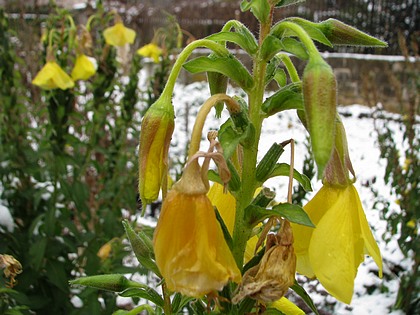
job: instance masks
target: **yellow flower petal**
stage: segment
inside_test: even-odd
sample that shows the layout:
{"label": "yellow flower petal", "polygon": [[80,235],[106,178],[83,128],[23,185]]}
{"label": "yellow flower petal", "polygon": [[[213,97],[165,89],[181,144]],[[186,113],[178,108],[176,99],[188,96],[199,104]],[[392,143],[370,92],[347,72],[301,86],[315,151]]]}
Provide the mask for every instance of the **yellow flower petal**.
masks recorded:
{"label": "yellow flower petal", "polygon": [[138,49],[137,52],[139,55],[152,58],[155,63],[157,63],[159,62],[159,58],[161,55],[162,54],[162,50],[156,45],[152,43],[150,43]]}
{"label": "yellow flower petal", "polygon": [[278,310],[287,315],[303,315],[306,313],[296,305],[283,296],[282,298],[270,304],[270,307]]}
{"label": "yellow flower petal", "polygon": [[77,56],[74,67],[72,71],[71,76],[74,81],[81,80],[87,80],[96,73],[96,68],[95,66],[90,59],[90,58],[83,54],[82,54],[78,56]]}
{"label": "yellow flower petal", "polygon": [[59,88],[63,90],[74,87],[74,82],[62,69],[55,61],[48,61],[44,66],[38,73],[34,79],[33,78],[32,84],[36,85],[45,90],[49,90]]}
{"label": "yellow flower petal", "polygon": [[106,42],[108,45],[115,46],[123,46],[128,43],[130,44],[134,43],[134,42],[136,35],[135,31],[131,29],[124,26],[122,22],[118,22],[113,26],[106,29],[105,29],[103,34]]}
{"label": "yellow flower petal", "polygon": [[382,273],[382,262],[380,252],[371,232],[362,207],[357,191],[353,185],[341,188],[337,188],[330,186],[323,186],[315,196],[304,208],[317,228],[313,229],[296,224],[292,224],[295,240],[295,250],[298,260],[297,271],[309,277],[317,277],[328,292],[339,300],[350,304],[353,295],[354,279],[357,273],[357,268],[364,259],[364,253],[371,255]]}
{"label": "yellow flower petal", "polygon": [[160,271],[165,279],[169,290],[180,292],[188,296],[199,297],[211,292],[221,290],[229,280],[240,282],[241,274],[224,239],[223,233],[217,220],[212,205],[205,194],[185,194],[174,188],[168,194],[162,206],[162,210],[154,236],[154,246],[156,261]]}

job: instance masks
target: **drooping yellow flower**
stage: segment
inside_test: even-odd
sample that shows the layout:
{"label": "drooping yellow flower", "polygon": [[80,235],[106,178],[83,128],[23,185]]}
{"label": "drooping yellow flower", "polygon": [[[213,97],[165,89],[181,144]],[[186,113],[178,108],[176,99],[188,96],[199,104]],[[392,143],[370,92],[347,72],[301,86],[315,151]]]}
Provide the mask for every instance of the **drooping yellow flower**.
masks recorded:
{"label": "drooping yellow flower", "polygon": [[148,110],[143,118],[141,125],[139,156],[139,191],[140,197],[144,205],[152,202],[158,198],[164,176],[167,176],[166,170],[167,166],[168,153],[170,142],[174,128],[174,109],[170,98],[161,97],[157,100]]}
{"label": "drooping yellow flower", "polygon": [[[224,189],[222,185],[218,183],[214,183],[208,192],[208,196],[213,206],[215,206],[218,210],[230,234],[233,235],[233,231],[234,227],[236,210],[236,200],[233,195],[229,192],[224,193]],[[254,253],[256,245],[258,241],[258,237],[259,236],[255,235],[249,239],[245,250],[244,261],[245,263],[254,257]]]}
{"label": "drooping yellow flower", "polygon": [[115,25],[106,29],[105,29],[103,34],[106,42],[109,45],[119,47],[119,46],[123,46],[128,43],[129,44],[133,44],[136,36],[136,34],[134,30],[126,27],[124,25],[120,19],[118,19],[115,24]]}
{"label": "drooping yellow flower", "polygon": [[158,63],[159,61],[159,57],[160,57],[162,53],[162,49],[157,46],[156,44],[150,43],[138,49],[137,52],[140,55],[144,57],[147,57],[152,58],[155,63]]}
{"label": "drooping yellow flower", "polygon": [[74,81],[81,80],[87,80],[96,73],[96,67],[95,65],[89,57],[83,54],[81,54],[77,56],[71,75],[71,76]]}
{"label": "drooping yellow flower", "polygon": [[316,277],[330,294],[342,302],[350,304],[352,298],[355,279],[358,267],[366,254],[372,257],[379,268],[379,275],[382,276],[382,261],[380,252],[369,226],[357,191],[353,185],[342,187],[336,187],[329,185],[324,185],[311,201],[303,207],[316,227],[315,229],[296,224],[292,224],[295,241],[295,250],[297,257],[297,271],[311,278]]}
{"label": "drooping yellow flower", "polygon": [[47,61],[43,68],[39,71],[35,78],[33,79],[32,84],[36,85],[45,90],[49,90],[58,88],[64,90],[74,87],[74,82],[60,66],[54,61]]}
{"label": "drooping yellow flower", "polygon": [[161,212],[154,236],[154,247],[156,263],[162,275],[165,279],[168,289],[172,291],[180,292],[185,295],[193,297],[200,297],[211,292],[221,290],[229,280],[240,283],[241,275],[232,254],[224,238],[222,230],[216,218],[212,204],[206,195],[207,189],[201,177],[201,171],[197,161],[193,160],[186,168],[180,180],[173,187],[164,200]]}

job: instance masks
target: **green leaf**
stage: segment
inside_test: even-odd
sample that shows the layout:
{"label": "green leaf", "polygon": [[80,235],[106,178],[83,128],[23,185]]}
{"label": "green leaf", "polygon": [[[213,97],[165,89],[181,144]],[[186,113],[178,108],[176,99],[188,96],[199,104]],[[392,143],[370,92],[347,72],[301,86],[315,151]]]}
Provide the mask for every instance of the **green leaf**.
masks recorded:
{"label": "green leaf", "polygon": [[270,209],[263,208],[252,204],[247,207],[245,211],[247,218],[248,223],[253,227],[254,226],[268,218],[275,216],[279,217],[283,217],[291,222],[311,227],[315,227],[311,220],[302,207],[293,204],[285,203],[283,204],[279,204]]}
{"label": "green leaf", "polygon": [[206,72],[211,71],[221,73],[236,82],[240,87],[246,91],[250,91],[254,84],[253,79],[247,69],[243,66],[241,62],[232,55],[226,57],[209,58],[204,56],[193,59],[189,61],[183,65],[186,70],[192,73]]}
{"label": "green leaf", "polygon": [[129,288],[118,294],[123,297],[136,297],[143,298],[147,300],[152,302],[158,306],[162,307],[164,306],[164,302],[162,297],[153,289],[147,286],[142,287],[144,288]]}
{"label": "green leaf", "polygon": [[280,89],[274,94],[266,99],[262,105],[261,109],[269,116],[273,115],[282,111],[292,109],[297,109],[304,110],[303,98],[302,91],[302,87],[301,82],[288,84]]}
{"label": "green leaf", "polygon": [[267,0],[251,0],[248,2],[247,0],[243,0],[240,5],[241,11],[244,12],[250,10],[254,15],[261,23],[265,23],[268,19],[270,12],[270,7]]}
{"label": "green leaf", "polygon": [[224,221],[217,208],[218,207],[214,207],[217,221],[218,221],[220,225],[223,232],[224,238],[231,251],[233,247],[233,241],[229,231]]}
{"label": "green leaf", "polygon": [[176,293],[173,298],[172,303],[172,310],[174,314],[175,314],[181,313],[181,311],[185,305],[189,303],[191,301],[195,299],[187,296],[185,296],[179,293]]}
{"label": "green leaf", "polygon": [[47,240],[46,238],[42,238],[40,239],[39,239],[34,243],[30,246],[29,253],[31,263],[35,271],[39,271],[42,265],[43,259],[44,261],[44,256],[47,244]]}
{"label": "green leaf", "polygon": [[308,60],[309,56],[304,45],[299,41],[293,38],[289,37],[282,37],[274,35],[268,35],[264,40],[261,49],[261,58],[266,61],[272,59],[275,55],[281,51],[287,52],[294,55],[299,58],[303,60]]}
{"label": "green leaf", "polygon": [[285,313],[281,312],[281,311],[274,308],[268,308],[264,311],[263,315],[285,315]]}
{"label": "green leaf", "polygon": [[[274,168],[267,178],[271,178],[277,176],[289,176],[290,172],[290,167],[291,166],[286,163],[278,163]],[[299,182],[304,190],[308,192],[313,190],[312,189],[311,182],[309,178],[305,175],[300,173],[296,170],[294,168],[293,177],[293,178]]]}
{"label": "green leaf", "polygon": [[254,139],[255,135],[255,129],[253,125],[249,123],[247,130],[244,132],[240,132],[233,127],[233,122],[229,119],[221,126],[218,135],[218,137],[223,149],[224,158],[228,159],[232,156],[236,149],[239,144],[246,146],[250,145]]}
{"label": "green leaf", "polygon": [[276,5],[276,7],[286,7],[286,6],[298,4],[298,3],[306,1],[307,0],[283,0],[279,1]]}
{"label": "green leaf", "polygon": [[60,262],[61,261],[48,260],[46,267],[47,273],[46,273],[48,280],[63,292],[67,294],[69,293],[68,282],[67,273],[66,275],[64,263]]}
{"label": "green leaf", "polygon": [[280,215],[282,217],[283,217],[291,222],[311,227],[315,227],[315,226],[312,222],[307,214],[303,208],[297,205],[293,204],[286,203],[282,203],[277,205],[272,208],[272,211],[274,211]]}
{"label": "green leaf", "polygon": [[295,293],[299,295],[311,310],[317,315],[319,315],[319,313],[314,303],[309,295],[302,286],[301,287],[295,279],[295,283],[290,287]]}
{"label": "green leaf", "polygon": [[[332,43],[330,41],[325,35],[321,29],[319,28],[317,23],[312,22],[305,19],[296,17],[291,17],[293,18],[287,18],[286,20],[294,23],[302,27],[312,39],[317,41],[327,46],[332,47],[333,47]],[[294,36],[294,32],[290,30],[284,33],[283,36]]]}
{"label": "green leaf", "polygon": [[258,49],[258,46],[254,37],[247,28],[243,27],[244,30],[238,30],[235,32],[229,32],[225,31],[213,34],[205,38],[212,40],[217,41],[226,41],[234,43],[238,45],[250,55],[254,55]]}
{"label": "green leaf", "polygon": [[277,69],[274,75],[274,79],[280,87],[284,87],[287,83],[287,76],[285,71],[283,70],[285,69]]}

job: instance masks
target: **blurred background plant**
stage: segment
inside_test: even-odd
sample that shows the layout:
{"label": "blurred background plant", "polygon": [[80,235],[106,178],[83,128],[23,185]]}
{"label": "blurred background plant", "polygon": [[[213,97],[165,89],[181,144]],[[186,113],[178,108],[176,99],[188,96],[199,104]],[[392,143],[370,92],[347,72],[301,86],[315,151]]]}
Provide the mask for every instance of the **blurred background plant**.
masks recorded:
{"label": "blurred background plant", "polygon": [[[154,40],[155,45],[162,47],[162,56],[145,78],[147,91],[139,90],[139,75],[145,63],[145,56],[136,53],[128,43],[118,47],[106,43],[103,33],[120,20],[116,12],[106,12],[99,1],[97,7],[84,26],[76,26],[69,12],[58,8],[44,23],[40,49],[35,51],[38,55],[37,71],[51,60],[74,78],[68,77],[68,89],[50,87],[56,83],[50,72],[39,73],[43,90],[30,84],[36,73],[27,72],[27,66],[15,53],[16,35],[11,30],[7,16],[0,10],[0,107],[0,199],[3,206],[9,210],[14,222],[0,226],[0,252],[12,255],[22,263],[23,273],[16,277],[17,283],[13,289],[0,285],[0,306],[3,314],[109,314],[115,309],[116,298],[113,293],[88,289],[69,289],[68,281],[78,275],[91,275],[105,273],[133,273],[140,270],[123,265],[123,259],[129,255],[129,250],[122,242],[123,226],[118,222],[136,212],[141,205],[136,199],[137,185],[137,166],[136,149],[141,116],[139,114],[160,94],[171,63],[171,52],[182,44],[182,35],[173,41],[173,35],[180,32],[173,17],[168,18],[168,26],[160,28]],[[81,55],[90,56],[89,75],[76,82],[77,58]],[[85,72],[86,62],[79,71]]]}
{"label": "blurred background plant", "polygon": [[[389,125],[389,121],[382,108],[378,108],[375,114],[375,129],[377,133],[377,139],[381,153],[381,158],[385,160],[386,167],[384,177],[384,182],[392,187],[391,192],[400,211],[394,211],[390,205],[390,200],[378,198],[375,207],[381,210],[381,214],[387,223],[387,232],[383,236],[385,241],[389,242],[392,236],[399,235],[398,244],[404,256],[411,259],[413,263],[410,270],[394,270],[400,278],[400,286],[394,308],[403,310],[407,314],[420,314],[420,215],[419,211],[420,207],[420,132],[418,119],[420,112],[420,88],[419,65],[410,58],[408,46],[402,34],[400,32],[399,39],[401,51],[405,58],[404,69],[402,75],[407,83],[402,85],[402,78],[395,75],[392,71],[388,70],[387,74],[398,97],[398,106],[402,119],[396,121],[403,135],[402,139],[396,139]],[[414,56],[419,56],[418,44],[418,38],[413,37],[409,49],[415,52]],[[380,197],[380,192],[375,191],[376,196]],[[407,95],[404,102],[403,93]]]}

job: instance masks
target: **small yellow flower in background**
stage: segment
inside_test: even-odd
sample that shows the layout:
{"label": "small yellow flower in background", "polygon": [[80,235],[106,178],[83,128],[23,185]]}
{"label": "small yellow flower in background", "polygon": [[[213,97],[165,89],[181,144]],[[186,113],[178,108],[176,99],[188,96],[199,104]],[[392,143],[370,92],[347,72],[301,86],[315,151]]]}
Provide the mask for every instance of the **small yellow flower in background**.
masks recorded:
{"label": "small yellow flower in background", "polygon": [[22,273],[22,267],[21,263],[12,256],[10,255],[5,254],[5,255],[0,254],[0,269],[4,269],[3,273],[6,278],[10,278],[10,280],[6,285],[11,288],[15,285],[17,281],[16,282],[15,278],[18,274]]}
{"label": "small yellow flower in background", "polygon": [[270,308],[274,308],[280,311],[285,314],[290,315],[303,315],[306,313],[296,305],[283,296],[282,298],[274,302],[269,305]]}
{"label": "small yellow flower in background", "polygon": [[112,244],[115,240],[115,238],[102,245],[100,249],[98,250],[97,255],[102,261],[107,259],[110,255],[112,250]]}
{"label": "small yellow flower in background", "polygon": [[97,67],[93,60],[95,60],[93,58],[89,57],[84,54],[81,54],[77,56],[74,67],[72,71],[71,76],[74,81],[81,80],[87,80],[96,73]]}
{"label": "small yellow flower in background", "polygon": [[357,191],[352,184],[345,187],[335,187],[325,184],[309,203],[303,207],[316,227],[315,229],[296,224],[292,224],[295,241],[295,250],[297,257],[297,271],[310,278],[316,277],[330,294],[342,302],[350,304],[353,295],[354,283],[358,267],[366,254],[372,257],[379,268],[379,274],[382,278],[382,261],[380,252],[369,226]]}
{"label": "small yellow flower in background", "polygon": [[186,168],[180,180],[173,187],[164,200],[158,223],[154,235],[154,247],[156,263],[167,284],[169,290],[179,292],[185,295],[197,298],[209,293],[220,290],[231,280],[238,283],[241,279],[241,274],[236,264],[232,254],[224,238],[222,230],[216,218],[212,204],[206,195],[207,188],[201,177],[201,170],[197,160],[193,160]]}
{"label": "small yellow flower in background", "polygon": [[104,30],[103,37],[104,35],[105,40],[108,45],[119,47],[119,46],[123,46],[128,43],[129,44],[133,44],[136,36],[135,30],[125,27],[121,20],[121,18],[117,18],[115,25]]}
{"label": "small yellow flower in background", "polygon": [[416,226],[416,222],[413,218],[412,220],[408,221],[406,224],[407,227],[412,228],[414,229]]}
{"label": "small yellow flower in background", "polygon": [[140,56],[152,58],[155,63],[158,63],[159,61],[159,57],[160,57],[162,53],[162,49],[160,48],[156,45],[152,43],[151,43],[142,47],[137,50],[137,54],[142,55]]}
{"label": "small yellow flower in background", "polygon": [[35,78],[33,79],[32,84],[36,85],[45,90],[57,89],[58,88],[64,90],[74,87],[74,82],[68,74],[54,61],[47,61],[43,68],[39,71]]}

